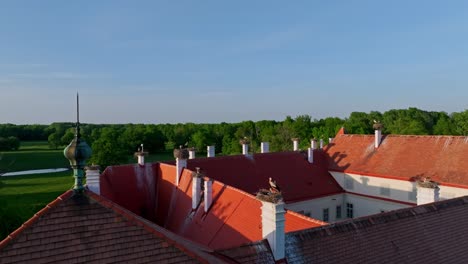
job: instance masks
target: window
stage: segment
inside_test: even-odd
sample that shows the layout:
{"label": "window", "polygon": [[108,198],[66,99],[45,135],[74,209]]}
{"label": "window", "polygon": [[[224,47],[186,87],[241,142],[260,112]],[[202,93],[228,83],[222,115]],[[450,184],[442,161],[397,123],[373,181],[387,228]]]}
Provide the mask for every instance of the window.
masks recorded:
{"label": "window", "polygon": [[389,185],[382,185],[380,188],[380,195],[385,196],[390,196],[390,189]]}
{"label": "window", "polygon": [[324,222],[328,222],[329,220],[329,208],[324,208],[323,211],[323,220]]}
{"label": "window", "polygon": [[345,188],[348,189],[352,190],[354,187],[354,182],[353,178],[352,178],[349,176],[345,175]]}
{"label": "window", "polygon": [[336,218],[339,219],[342,217],[342,209],[341,205],[337,205],[336,208]]}
{"label": "window", "polygon": [[348,218],[352,218],[354,217],[353,210],[353,204],[351,203],[347,203],[346,206],[346,214]]}

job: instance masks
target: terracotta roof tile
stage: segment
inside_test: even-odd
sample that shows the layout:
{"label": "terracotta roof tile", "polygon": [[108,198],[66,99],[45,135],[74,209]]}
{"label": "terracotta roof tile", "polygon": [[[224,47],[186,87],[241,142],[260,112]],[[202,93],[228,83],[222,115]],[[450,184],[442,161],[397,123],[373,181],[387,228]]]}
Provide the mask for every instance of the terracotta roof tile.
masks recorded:
{"label": "terracotta roof tile", "polygon": [[[320,150],[314,151],[314,163],[310,164],[307,160],[307,154],[302,152],[280,152],[257,154],[250,156],[241,155],[190,159],[187,163],[188,168],[194,171],[196,167],[200,167],[206,176],[254,195],[259,189],[269,187],[268,182],[269,177],[274,178],[282,189],[283,196],[286,203],[300,201],[343,192],[343,190],[330,174],[327,169],[327,164]],[[295,178],[292,182],[291,178]]]}
{"label": "terracotta roof tile", "polygon": [[389,135],[383,136],[381,145],[376,149],[374,145],[374,135],[353,135],[341,134],[336,136],[332,143],[326,146],[325,152],[328,154],[329,170],[369,175],[374,176],[395,178],[405,180],[411,180],[415,177],[429,177],[433,180],[441,183],[468,186],[468,163],[465,158],[468,154],[468,137],[460,136],[421,136]]}
{"label": "terracotta roof tile", "polygon": [[106,199],[90,192],[80,195],[74,195],[72,191],[67,191],[30,220],[0,243],[0,263],[30,262],[41,263],[52,261],[62,263],[86,262],[95,263],[111,263],[127,261],[132,263],[155,262],[173,263],[188,262],[192,263],[207,262],[220,263],[221,259],[213,256],[209,249],[201,247],[133,214],[129,211]]}
{"label": "terracotta roof tile", "polygon": [[286,258],[289,263],[438,263],[464,263],[468,256],[463,243],[468,235],[468,227],[459,223],[468,222],[468,196],[415,207],[402,209],[380,214],[348,220],[330,225],[286,234]]}

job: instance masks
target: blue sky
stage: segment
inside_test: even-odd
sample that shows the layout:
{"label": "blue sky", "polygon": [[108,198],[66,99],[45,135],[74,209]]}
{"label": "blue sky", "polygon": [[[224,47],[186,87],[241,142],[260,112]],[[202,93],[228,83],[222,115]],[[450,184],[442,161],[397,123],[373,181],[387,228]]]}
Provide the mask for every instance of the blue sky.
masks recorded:
{"label": "blue sky", "polygon": [[468,1],[243,1],[29,1],[14,0],[0,2],[0,123],[49,123],[57,121],[72,121],[74,117],[74,95],[79,90],[81,101],[81,122],[102,123],[231,122],[268,119],[282,120],[288,115],[308,114],[315,118],[334,116],[345,117],[354,111],[383,111],[414,106],[426,110],[456,112],[468,109]]}

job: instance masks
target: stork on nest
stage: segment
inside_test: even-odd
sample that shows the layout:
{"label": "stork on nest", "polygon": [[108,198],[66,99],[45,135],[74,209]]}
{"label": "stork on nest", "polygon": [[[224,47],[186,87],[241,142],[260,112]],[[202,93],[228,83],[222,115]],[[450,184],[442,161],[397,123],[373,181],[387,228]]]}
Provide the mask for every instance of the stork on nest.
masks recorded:
{"label": "stork on nest", "polygon": [[273,180],[270,176],[269,178],[269,181],[270,189],[269,189],[271,193],[281,193],[281,189],[280,188],[276,182],[277,181]]}

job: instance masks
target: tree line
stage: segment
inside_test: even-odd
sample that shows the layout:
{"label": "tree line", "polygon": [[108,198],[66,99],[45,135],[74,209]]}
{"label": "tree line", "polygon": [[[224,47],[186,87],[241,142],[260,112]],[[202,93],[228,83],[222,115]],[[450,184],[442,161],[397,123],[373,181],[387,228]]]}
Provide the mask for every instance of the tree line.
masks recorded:
{"label": "tree line", "polygon": [[[260,142],[264,141],[269,142],[271,151],[281,151],[291,149],[291,138],[300,138],[300,148],[307,148],[310,144],[310,138],[323,139],[327,142],[329,138],[333,137],[342,126],[346,128],[347,133],[358,134],[369,134],[373,133],[372,125],[375,119],[384,125],[383,134],[434,135],[468,135],[468,110],[448,114],[444,112],[426,111],[415,108],[395,109],[384,112],[372,111],[368,113],[362,112],[353,112],[346,118],[331,117],[320,119],[314,119],[309,115],[300,115],[295,118],[288,116],[282,121],[263,120],[258,122],[246,121],[238,123],[200,124],[191,123],[177,124],[120,124],[116,125],[100,124],[81,124],[82,136],[94,150],[91,162],[104,166],[128,161],[128,156],[134,153],[142,143],[149,152],[170,150],[181,145],[195,148],[199,151],[206,152],[206,146],[215,145],[217,154],[229,155],[241,153],[240,138],[248,137],[252,151],[259,152]],[[53,123],[49,125],[22,125],[0,124],[0,137],[7,138],[12,137],[22,140],[48,140],[50,147],[56,149],[68,144],[74,138],[74,123]]]}

